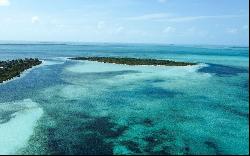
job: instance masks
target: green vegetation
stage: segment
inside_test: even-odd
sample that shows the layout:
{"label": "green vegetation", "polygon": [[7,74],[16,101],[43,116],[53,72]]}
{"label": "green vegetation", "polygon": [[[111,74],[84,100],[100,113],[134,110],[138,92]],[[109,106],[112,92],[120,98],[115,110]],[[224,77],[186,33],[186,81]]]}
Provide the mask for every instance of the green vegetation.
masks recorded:
{"label": "green vegetation", "polygon": [[0,83],[4,83],[3,82],[11,79],[15,77],[20,77],[20,74],[24,71],[26,70],[42,63],[43,62],[37,59],[33,59],[31,58],[29,59],[27,58],[25,59],[10,60],[6,61],[0,61]]}
{"label": "green vegetation", "polygon": [[122,64],[131,65],[151,65],[158,66],[156,65],[169,66],[181,66],[196,65],[197,63],[182,62],[178,62],[169,60],[165,60],[147,59],[130,58],[126,58],[108,57],[78,57],[74,58],[70,58],[70,59],[75,60],[83,60],[94,61],[106,63]]}

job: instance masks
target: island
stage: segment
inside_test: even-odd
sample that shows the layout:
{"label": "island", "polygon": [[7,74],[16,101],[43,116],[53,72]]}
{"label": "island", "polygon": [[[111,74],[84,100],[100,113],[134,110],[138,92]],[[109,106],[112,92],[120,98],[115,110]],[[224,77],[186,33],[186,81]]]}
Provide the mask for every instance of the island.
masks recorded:
{"label": "island", "polygon": [[14,60],[0,61],[0,83],[4,83],[3,82],[11,79],[15,77],[20,77],[21,73],[28,69],[29,69],[33,67],[41,64],[43,62],[36,58],[35,59],[31,58],[26,58],[24,59],[18,59]]}
{"label": "island", "polygon": [[105,63],[121,64],[128,65],[148,65],[159,66],[157,65],[166,66],[182,66],[197,65],[197,63],[185,62],[178,62],[170,60],[166,60],[148,59],[136,58],[132,58],[124,57],[126,58],[114,57],[77,57],[73,58],[69,58],[69,59],[74,60],[80,60],[95,61]]}

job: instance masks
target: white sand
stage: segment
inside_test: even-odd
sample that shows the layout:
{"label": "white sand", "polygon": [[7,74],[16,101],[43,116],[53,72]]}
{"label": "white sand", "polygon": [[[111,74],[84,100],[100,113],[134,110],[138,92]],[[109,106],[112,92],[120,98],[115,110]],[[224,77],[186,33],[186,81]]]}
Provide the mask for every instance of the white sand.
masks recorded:
{"label": "white sand", "polygon": [[29,137],[33,134],[33,130],[36,124],[37,120],[41,117],[43,113],[42,109],[38,107],[38,104],[34,102],[30,99],[28,99],[18,102],[8,103],[4,104],[0,104],[0,108],[8,110],[12,109],[14,108],[7,108],[10,107],[16,107],[16,109],[20,109],[19,111],[13,114],[12,115],[12,119],[6,123],[0,124],[0,155],[9,154],[15,154],[15,152],[19,149],[23,147],[27,144]]}
{"label": "white sand", "polygon": [[196,71],[200,68],[206,65],[204,64],[200,64],[192,66],[159,66],[141,65],[132,66],[128,65],[124,65],[108,63],[104,63],[92,61],[77,61],[78,63],[74,65],[70,66],[67,67],[66,70],[71,72],[80,73],[87,73],[106,72],[122,71],[127,70],[134,70],[138,71],[149,72],[166,71],[171,72],[174,70],[180,69],[188,71]]}

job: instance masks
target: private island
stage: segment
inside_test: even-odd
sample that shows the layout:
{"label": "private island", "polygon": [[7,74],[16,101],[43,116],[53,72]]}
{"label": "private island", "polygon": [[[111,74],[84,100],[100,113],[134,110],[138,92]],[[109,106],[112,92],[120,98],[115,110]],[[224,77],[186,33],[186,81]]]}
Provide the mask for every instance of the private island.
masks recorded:
{"label": "private island", "polygon": [[165,60],[149,59],[130,58],[125,58],[111,57],[77,57],[73,58],[69,58],[69,59],[74,60],[80,60],[95,61],[105,63],[121,64],[128,65],[151,65],[155,66],[159,65],[164,66],[182,66],[197,65],[197,63],[183,62],[178,62],[169,60]]}
{"label": "private island", "polygon": [[6,61],[0,61],[0,83],[4,83],[3,82],[11,79],[15,77],[20,77],[21,73],[28,69],[29,69],[33,67],[41,64],[43,62],[36,58],[35,59],[29,58],[27,58],[25,59],[10,60]]}

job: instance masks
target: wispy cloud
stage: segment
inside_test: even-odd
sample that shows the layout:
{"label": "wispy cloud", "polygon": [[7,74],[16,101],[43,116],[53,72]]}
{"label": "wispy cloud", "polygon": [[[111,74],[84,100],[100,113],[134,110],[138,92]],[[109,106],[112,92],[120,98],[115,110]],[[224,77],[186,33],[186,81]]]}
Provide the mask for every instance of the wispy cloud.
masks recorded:
{"label": "wispy cloud", "polygon": [[122,32],[125,28],[122,26],[118,26],[120,27],[116,28],[115,32],[118,33]]}
{"label": "wispy cloud", "polygon": [[213,19],[226,19],[237,18],[245,16],[243,15],[214,15],[210,16],[189,16],[177,17],[173,17],[168,19],[164,19],[167,21],[176,22],[180,22],[193,21],[198,20]]}
{"label": "wispy cloud", "polygon": [[41,19],[37,16],[33,16],[31,19],[31,22],[34,24],[39,22],[40,20]]}
{"label": "wispy cloud", "polygon": [[10,1],[8,0],[0,0],[0,6],[9,6],[10,5]]}
{"label": "wispy cloud", "polygon": [[173,14],[161,13],[155,13],[151,14],[147,14],[139,16],[129,17],[125,19],[132,20],[152,20],[161,21],[178,22],[186,22],[199,20],[212,19],[227,19],[243,17],[247,16],[245,15],[215,15],[197,16],[174,16]]}
{"label": "wispy cloud", "polygon": [[176,29],[173,27],[170,26],[166,27],[163,31],[163,33],[168,33],[166,34],[170,33],[175,32]]}
{"label": "wispy cloud", "polygon": [[165,13],[157,13],[153,14],[148,14],[140,16],[128,17],[125,19],[132,20],[156,20],[165,19],[169,17],[170,17],[170,15]]}

